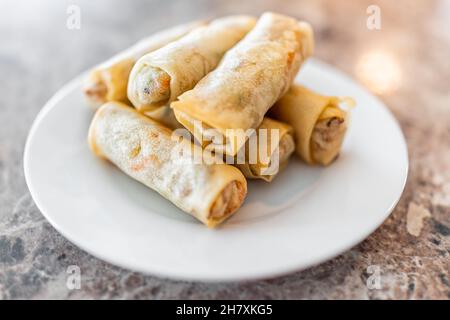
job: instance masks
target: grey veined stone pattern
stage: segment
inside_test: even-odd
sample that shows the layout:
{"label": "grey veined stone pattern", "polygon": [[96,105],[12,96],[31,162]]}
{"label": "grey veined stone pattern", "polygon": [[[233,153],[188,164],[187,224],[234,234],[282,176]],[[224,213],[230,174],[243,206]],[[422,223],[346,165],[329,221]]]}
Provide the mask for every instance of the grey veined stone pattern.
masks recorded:
{"label": "grey veined stone pattern", "polygon": [[[371,299],[382,298],[405,299],[450,299],[450,96],[448,90],[450,71],[448,60],[450,46],[448,13],[450,9],[446,1],[387,1],[274,1],[181,1],[135,1],[131,3],[117,0],[70,1],[80,9],[81,17],[80,29],[67,29],[67,3],[63,1],[43,0],[4,1],[0,13],[0,72],[2,76],[0,100],[0,299],[41,298],[115,298],[161,299],[188,298],[306,299],[311,298]],[[280,278],[247,283],[211,284],[171,281],[127,271],[98,260],[74,246],[53,229],[35,206],[24,181],[22,157],[25,140],[33,119],[44,104],[62,85],[83,71],[158,29],[197,18],[224,15],[230,13],[258,13],[271,10],[304,18],[312,23],[316,32],[316,56],[334,65],[363,82],[365,75],[358,72],[357,61],[370,50],[384,50],[396,57],[401,74],[400,85],[379,95],[399,121],[407,140],[410,160],[410,172],[405,192],[393,213],[378,230],[362,243],[338,257],[319,266]],[[372,4],[379,5],[382,17],[381,30],[370,31],[366,26],[367,7]],[[76,264],[82,273],[80,289],[69,290],[67,268]],[[374,272],[380,271],[380,278],[373,279]]]}

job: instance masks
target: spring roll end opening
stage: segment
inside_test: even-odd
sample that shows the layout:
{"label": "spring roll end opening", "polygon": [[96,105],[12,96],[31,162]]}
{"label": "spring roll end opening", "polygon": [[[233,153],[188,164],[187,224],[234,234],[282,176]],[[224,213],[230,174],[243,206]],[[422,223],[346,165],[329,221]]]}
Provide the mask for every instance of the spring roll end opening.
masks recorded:
{"label": "spring roll end opening", "polygon": [[83,91],[90,105],[95,107],[99,106],[107,101],[108,87],[106,82],[99,71],[93,71],[85,81],[83,87]]}
{"label": "spring roll end opening", "polygon": [[97,127],[97,124],[100,120],[108,106],[108,104],[103,104],[96,112],[93,118],[89,127],[88,133],[87,142],[92,153],[96,156],[100,158],[105,159],[105,157],[98,146],[96,140],[97,135],[96,131]]}

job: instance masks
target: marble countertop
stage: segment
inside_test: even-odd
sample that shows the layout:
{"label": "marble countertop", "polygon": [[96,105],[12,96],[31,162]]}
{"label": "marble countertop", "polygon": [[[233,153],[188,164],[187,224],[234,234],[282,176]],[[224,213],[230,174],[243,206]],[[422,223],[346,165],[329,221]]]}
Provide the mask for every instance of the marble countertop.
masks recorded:
{"label": "marble countertop", "polygon": [[[450,54],[450,2],[445,0],[391,1],[275,1],[244,1],[238,0],[216,1],[164,1],[74,0],[70,2],[80,8],[81,18],[80,29],[67,28],[68,2],[48,0],[5,0],[0,11],[0,73],[2,77],[0,100],[0,299],[80,298],[221,299],[243,298],[256,299],[450,299],[450,65],[448,61]],[[384,101],[399,121],[407,141],[410,161],[410,171],[405,191],[395,210],[380,228],[360,244],[332,260],[315,267],[280,278],[246,283],[210,284],[167,280],[124,270],[101,261],[82,251],[62,237],[43,217],[31,198],[24,179],[22,158],[25,140],[32,121],[43,105],[63,84],[83,71],[156,30],[200,17],[218,16],[230,13],[258,13],[271,10],[305,19],[313,24],[316,34],[316,56],[346,72],[364,84]],[[70,290],[67,286],[67,268],[76,264],[82,271],[81,289]],[[381,20],[375,20],[379,9]]]}

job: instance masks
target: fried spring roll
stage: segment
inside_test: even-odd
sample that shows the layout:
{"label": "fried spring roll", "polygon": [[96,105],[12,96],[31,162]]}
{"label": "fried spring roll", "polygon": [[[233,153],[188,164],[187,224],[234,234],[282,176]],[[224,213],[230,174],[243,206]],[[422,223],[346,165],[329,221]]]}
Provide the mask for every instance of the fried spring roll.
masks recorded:
{"label": "fried spring roll", "polygon": [[137,109],[142,112],[152,111],[171,102],[184,92],[193,88],[197,82],[218,65],[220,60],[224,54],[247,34],[254,26],[256,22],[255,18],[248,16],[231,16],[214,20],[209,24],[196,29],[180,39],[142,57],[133,68],[130,77],[128,87],[128,98]]}
{"label": "fried spring roll", "polygon": [[294,128],[296,144],[296,153],[305,161],[310,164],[328,165],[336,158],[340,151],[347,127],[347,112],[338,106],[341,101],[338,97],[324,96],[311,91],[304,87],[299,85],[293,85],[289,91],[279,100],[269,112],[269,116],[289,124]]}
{"label": "fried spring roll", "polygon": [[[289,158],[294,151],[295,146],[292,127],[282,122],[265,117],[262,123],[256,132],[255,136],[250,138],[245,145],[245,164],[235,164],[242,172],[246,178],[255,179],[261,179],[269,182],[287,165]],[[272,130],[278,130],[277,135],[272,135]],[[255,140],[253,146],[251,146],[253,137]],[[261,129],[266,129],[264,136]],[[256,152],[256,155],[250,156],[252,152]],[[259,154],[263,151],[263,155]]]}
{"label": "fried spring roll", "polygon": [[[174,110],[177,120],[190,130],[199,141],[203,141],[204,130],[212,128],[224,135],[226,141],[225,154],[234,156],[245,143],[246,138],[242,136],[242,130],[255,129],[260,125],[267,111],[289,88],[303,61],[312,54],[313,46],[313,38],[311,26],[306,23],[301,23],[289,17],[272,13],[266,13],[261,16],[256,25],[241,42],[227,52],[217,68],[201,80],[193,89],[182,94],[171,106]],[[200,120],[202,127],[198,130],[196,125]]]}
{"label": "fried spring roll", "polygon": [[195,163],[192,154],[193,148],[199,147],[186,140],[178,140],[173,138],[171,130],[139,113],[134,109],[118,102],[108,102],[98,110],[90,126],[88,139],[90,147],[95,155],[109,160],[127,174],[133,178],[159,193],[184,211],[190,214],[208,226],[213,227],[219,224],[234,213],[243,203],[247,189],[246,180],[240,171],[235,167],[224,164],[215,164]]}
{"label": "fried spring roll", "polygon": [[[265,117],[260,127],[256,130],[255,135],[246,142],[245,148],[240,150],[233,161],[234,165],[239,168],[246,178],[251,179],[261,179],[268,182],[272,181],[279,172],[287,165],[289,158],[295,149],[295,145],[292,127],[285,123],[266,117]],[[172,129],[184,128],[173,116],[173,111],[165,109],[160,109],[147,115],[157,121]],[[264,148],[262,146],[263,141],[267,136],[267,142]],[[277,135],[272,135],[272,130],[278,130]],[[263,136],[261,129],[267,130]],[[255,152],[252,158],[249,154]],[[249,144],[254,143],[252,148]]]}
{"label": "fried spring roll", "polygon": [[91,71],[85,81],[83,90],[88,101],[95,108],[108,101],[118,101],[127,102],[127,87],[129,75],[133,66],[138,59],[147,53],[151,52],[164,46],[169,43],[178,39],[194,29],[204,24],[204,22],[197,21],[187,24],[181,25],[162,31],[142,40],[126,50],[120,53],[96,67]]}

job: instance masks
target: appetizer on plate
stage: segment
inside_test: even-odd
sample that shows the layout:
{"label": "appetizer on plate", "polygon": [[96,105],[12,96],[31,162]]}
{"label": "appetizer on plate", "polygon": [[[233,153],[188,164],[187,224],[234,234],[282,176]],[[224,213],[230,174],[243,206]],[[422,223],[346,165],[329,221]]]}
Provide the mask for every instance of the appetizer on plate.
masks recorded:
{"label": "appetizer on plate", "polygon": [[312,54],[314,45],[313,33],[310,25],[290,17],[273,13],[265,13],[257,20],[250,16],[239,15],[216,19],[208,23],[195,22],[155,34],[91,71],[85,86],[85,94],[94,106],[104,103],[97,111],[90,126],[88,137],[90,148],[94,154],[113,163],[129,176],[154,190],[177,206],[209,227],[215,227],[231,216],[243,205],[247,192],[247,178],[271,182],[288,163],[290,156],[295,153],[308,164],[329,165],[339,154],[348,124],[348,112],[339,105],[347,99],[322,95],[292,82],[304,61]]}

